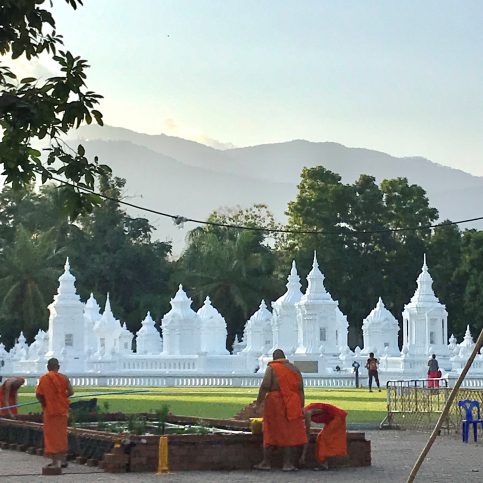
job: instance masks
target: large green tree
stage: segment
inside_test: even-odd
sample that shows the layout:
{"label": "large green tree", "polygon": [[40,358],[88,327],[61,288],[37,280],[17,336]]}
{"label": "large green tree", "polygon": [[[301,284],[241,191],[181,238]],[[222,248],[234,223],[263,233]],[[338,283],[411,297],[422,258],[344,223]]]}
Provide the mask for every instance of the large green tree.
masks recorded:
{"label": "large green tree", "polygon": [[[286,247],[300,260],[302,266],[307,265],[314,249],[316,249],[321,268],[326,276],[326,287],[340,303],[342,311],[349,316],[352,345],[361,343],[360,326],[363,319],[376,304],[378,296],[382,296],[387,305],[397,317],[416,286],[415,282],[431,232],[427,227],[438,217],[437,210],[431,207],[423,189],[416,185],[410,185],[406,178],[384,180],[379,187],[372,176],[363,175],[351,185],[342,183],[340,176],[322,167],[303,169],[296,199],[288,205],[289,229],[301,232],[288,235]],[[317,230],[317,234],[303,233]]]}
{"label": "large green tree", "polygon": [[[84,192],[82,188],[93,189],[96,176],[109,172],[110,168],[86,157],[84,148],[80,145],[73,151],[62,140],[63,135],[83,122],[90,124],[93,119],[102,126],[102,115],[96,108],[101,96],[86,88],[86,76],[87,62],[63,48],[62,36],[56,31],[56,23],[51,11],[52,3],[47,0],[3,0],[0,4],[0,54],[2,58],[0,65],[0,126],[2,134],[0,142],[0,158],[6,183],[17,189],[30,184],[37,177],[44,183],[53,177],[63,178],[74,185],[68,185],[62,192],[63,204],[73,216],[89,211],[100,201],[94,194]],[[43,80],[32,77],[18,78],[15,72],[15,60],[24,57],[29,61],[42,55],[48,55],[57,65],[59,74]],[[37,140],[49,140],[46,158],[35,148]],[[65,0],[74,9],[82,5],[82,0]]]}
{"label": "large green tree", "polygon": [[[461,262],[453,277],[454,283],[458,289],[455,301],[459,302],[459,312],[456,319],[457,325],[453,328],[456,336],[463,336],[466,325],[470,325],[474,336],[477,336],[483,327],[483,314],[481,309],[483,306],[483,231],[470,230],[466,230],[463,234],[461,246]],[[461,298],[461,291],[463,294]]]}
{"label": "large green tree", "polygon": [[435,228],[430,240],[427,254],[428,262],[433,280],[433,288],[440,301],[445,304],[448,312],[448,331],[459,338],[463,337],[467,322],[465,306],[463,302],[467,278],[466,270],[462,265],[462,234],[457,225],[452,224],[446,219],[441,225]]}
{"label": "large green tree", "polygon": [[47,306],[51,301],[61,269],[63,250],[58,250],[53,229],[39,234],[33,234],[19,224],[13,242],[6,247],[0,256],[0,292],[1,296],[0,317],[0,333],[5,344],[10,345],[22,329],[26,337],[31,340],[39,328],[46,329],[48,317]]}
{"label": "large green tree", "polygon": [[[118,317],[127,322],[128,328],[134,331],[138,329],[148,309],[156,320],[169,308],[169,298],[168,283],[171,273],[171,264],[168,259],[171,249],[171,244],[152,239],[153,228],[145,218],[132,218],[123,210],[118,202],[111,200],[106,200],[89,214],[81,216],[76,222],[76,229],[70,230],[66,245],[77,280],[77,285],[80,295],[86,299],[91,291],[101,303],[105,301],[106,293],[110,293],[111,304]],[[100,193],[112,199],[122,199],[125,180],[104,175],[100,180]]]}
{"label": "large green tree", "polygon": [[[191,231],[188,238],[188,245],[178,262],[174,281],[182,283],[199,307],[207,295],[210,297],[214,305],[225,317],[228,332],[227,347],[230,351],[235,337],[242,334],[245,323],[249,316],[257,310],[262,298],[269,302],[280,295],[283,286],[273,275],[276,264],[276,259],[272,249],[265,243],[267,234],[261,231],[241,230],[215,226],[203,226]],[[270,220],[271,215],[267,214],[264,208],[260,206],[244,210],[235,210],[229,215],[225,212],[219,215],[216,211],[209,217],[209,221],[240,224],[246,226],[264,226],[263,221]]]}

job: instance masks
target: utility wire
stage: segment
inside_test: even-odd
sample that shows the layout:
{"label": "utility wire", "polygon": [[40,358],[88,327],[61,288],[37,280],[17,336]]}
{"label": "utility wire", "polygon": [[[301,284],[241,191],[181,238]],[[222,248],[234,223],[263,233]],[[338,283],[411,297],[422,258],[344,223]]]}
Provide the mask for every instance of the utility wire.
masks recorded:
{"label": "utility wire", "polygon": [[[214,226],[242,230],[247,230],[272,233],[302,234],[311,235],[340,235],[343,231],[321,230],[297,230],[282,228],[274,228],[233,224],[206,220],[199,220],[178,215],[171,214],[148,208],[102,194],[90,189],[52,176],[51,179],[60,183],[98,196],[106,200],[111,201],[143,211],[170,218],[178,225],[188,222],[204,225]],[[371,230],[356,230],[348,229],[350,233],[354,235],[373,234],[408,232],[452,225],[458,225],[475,221],[483,220],[483,216],[455,221],[448,221],[440,223],[423,225],[415,227],[390,228]]]}

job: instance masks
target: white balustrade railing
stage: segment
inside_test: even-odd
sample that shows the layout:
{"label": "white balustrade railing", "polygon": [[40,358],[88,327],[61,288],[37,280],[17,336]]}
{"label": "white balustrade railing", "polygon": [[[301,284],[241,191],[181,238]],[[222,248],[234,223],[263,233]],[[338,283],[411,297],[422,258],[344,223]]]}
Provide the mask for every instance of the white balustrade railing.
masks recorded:
{"label": "white balustrade railing", "polygon": [[[259,386],[263,377],[263,373],[242,375],[238,374],[229,375],[217,374],[197,375],[188,373],[182,374],[140,374],[136,371],[119,374],[68,374],[73,386],[82,387],[201,387],[236,387],[255,388]],[[309,388],[356,388],[354,375],[345,375],[324,376],[304,375],[304,387]],[[467,376],[462,384],[462,388],[483,388],[483,377],[476,377]],[[27,386],[35,386],[41,374],[31,374],[24,375]],[[456,379],[452,377],[448,379],[448,386],[453,386]],[[361,376],[360,382],[364,384],[365,378]],[[3,378],[9,377],[9,374],[3,373]],[[386,383],[381,381],[383,387]]]}

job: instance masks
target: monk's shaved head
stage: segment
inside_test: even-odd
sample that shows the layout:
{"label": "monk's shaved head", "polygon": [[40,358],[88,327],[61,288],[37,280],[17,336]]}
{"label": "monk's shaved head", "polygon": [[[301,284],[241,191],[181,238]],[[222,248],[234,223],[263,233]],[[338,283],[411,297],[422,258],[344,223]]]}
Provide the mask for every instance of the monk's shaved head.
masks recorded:
{"label": "monk's shaved head", "polygon": [[54,358],[52,358],[48,360],[47,364],[47,368],[48,370],[52,370],[59,369],[60,365],[58,359]]}
{"label": "monk's shaved head", "polygon": [[283,359],[287,358],[286,357],[284,353],[283,350],[279,349],[276,349],[273,353],[273,360]]}

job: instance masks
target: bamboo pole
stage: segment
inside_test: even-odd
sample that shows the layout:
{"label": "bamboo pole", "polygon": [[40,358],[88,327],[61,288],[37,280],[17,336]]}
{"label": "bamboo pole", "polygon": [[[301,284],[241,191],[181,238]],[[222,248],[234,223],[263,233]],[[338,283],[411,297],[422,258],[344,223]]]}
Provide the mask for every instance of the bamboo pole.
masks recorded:
{"label": "bamboo pole", "polygon": [[470,356],[449,395],[442,412],[429,439],[418,458],[411,471],[407,480],[407,483],[412,483],[414,480],[424,460],[436,438],[455,398],[459,388],[466,376],[466,375],[483,344],[483,330],[482,328],[472,353]]}

